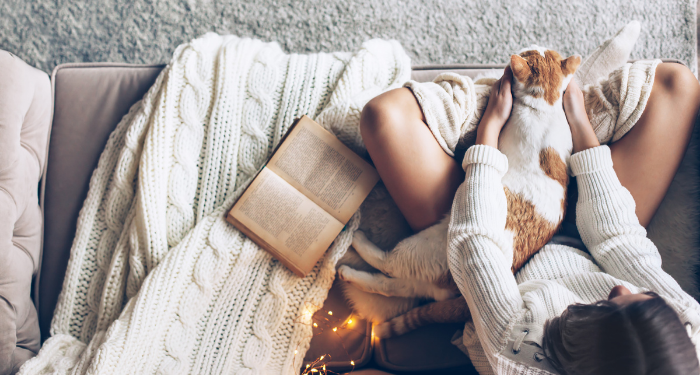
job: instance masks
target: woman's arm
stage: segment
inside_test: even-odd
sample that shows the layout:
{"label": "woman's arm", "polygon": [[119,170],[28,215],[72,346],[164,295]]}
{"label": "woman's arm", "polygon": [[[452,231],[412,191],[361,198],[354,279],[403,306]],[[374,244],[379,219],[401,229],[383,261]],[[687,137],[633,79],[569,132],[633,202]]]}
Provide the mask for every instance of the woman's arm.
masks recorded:
{"label": "woman's arm", "polygon": [[655,245],[647,238],[645,229],[641,226],[635,213],[635,202],[628,190],[621,185],[613,168],[610,150],[607,146],[600,146],[582,151],[573,155],[571,159],[572,174],[578,178],[579,199],[577,205],[577,225],[583,241],[598,264],[605,272],[617,278],[654,291],[665,297],[686,305],[681,311],[695,303],[693,299],[683,291],[676,281],[661,268],[661,258]]}
{"label": "woman's arm", "polygon": [[495,148],[484,145],[475,145],[468,150],[464,159],[464,166],[466,174],[465,182],[459,187],[453,205],[448,233],[448,259],[451,272],[456,283],[469,306],[475,326],[485,352],[490,357],[502,350],[505,344],[504,336],[509,325],[523,307],[523,302],[514,277],[511,271],[512,254],[505,255],[506,239],[505,226],[507,214],[507,203],[501,179],[507,169],[507,158]]}
{"label": "woman's arm", "polygon": [[481,344],[490,360],[505,347],[505,334],[510,324],[523,309],[523,302],[514,277],[511,271],[512,255],[507,252],[505,226],[507,214],[507,203],[501,180],[508,167],[507,157],[495,148],[501,129],[509,116],[512,105],[512,95],[510,91],[510,72],[506,71],[505,78],[494,84],[487,108],[478,129],[477,144],[469,149],[465,155],[463,165],[466,175],[464,182],[457,191],[452,208],[448,236],[448,261],[453,277],[469,306]]}
{"label": "woman's arm", "polygon": [[646,231],[640,224],[635,212],[635,201],[629,191],[622,186],[614,170],[610,150],[607,146],[599,146],[597,139],[584,110],[582,93],[573,80],[564,96],[564,107],[571,127],[575,153],[570,159],[572,174],[577,178],[579,197],[576,208],[578,229],[584,242],[594,258],[604,271],[619,279],[629,282],[637,286],[647,288],[687,306],[694,300],[683,291],[674,279],[661,269],[661,259],[656,247],[646,236]]}

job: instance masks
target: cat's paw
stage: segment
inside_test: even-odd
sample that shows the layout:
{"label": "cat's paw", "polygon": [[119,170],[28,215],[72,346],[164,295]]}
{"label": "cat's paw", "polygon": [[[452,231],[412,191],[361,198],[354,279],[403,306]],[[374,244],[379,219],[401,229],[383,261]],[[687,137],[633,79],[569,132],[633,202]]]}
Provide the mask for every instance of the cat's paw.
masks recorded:
{"label": "cat's paw", "polygon": [[346,265],[343,265],[338,268],[337,273],[339,279],[345,281],[349,283],[351,283],[350,276],[354,270],[350,267]]}
{"label": "cat's paw", "polygon": [[407,326],[406,314],[402,314],[394,318],[376,325],[374,325],[373,330],[374,335],[380,338],[387,338],[400,336],[405,334],[409,332],[414,329]]}
{"label": "cat's paw", "polygon": [[373,326],[373,335],[381,339],[385,339],[389,338],[393,336],[393,333],[391,325],[391,321],[387,321]]}
{"label": "cat's paw", "polygon": [[436,289],[438,290],[434,291],[432,297],[437,301],[443,301],[445,300],[452,299],[459,295],[460,294],[456,291],[448,289]]}
{"label": "cat's paw", "polygon": [[359,230],[355,231],[353,235],[352,246],[356,249],[359,247],[357,246],[361,247],[368,242],[370,242],[367,238],[364,232],[363,232]]}

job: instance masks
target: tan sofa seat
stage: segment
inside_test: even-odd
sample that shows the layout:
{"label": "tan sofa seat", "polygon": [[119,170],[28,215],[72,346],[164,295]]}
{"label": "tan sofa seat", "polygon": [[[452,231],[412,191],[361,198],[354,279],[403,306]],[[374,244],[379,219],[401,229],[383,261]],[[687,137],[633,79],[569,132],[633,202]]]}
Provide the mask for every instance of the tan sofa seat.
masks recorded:
{"label": "tan sofa seat", "polygon": [[48,156],[47,168],[43,186],[43,207],[45,223],[41,273],[38,282],[38,302],[39,320],[43,341],[48,337],[50,324],[62,285],[77,224],[78,215],[88,191],[90,178],[110,134],[132,105],[142,98],[164,66],[160,65],[92,64],[64,64],[56,68],[51,76],[54,98],[54,114]]}

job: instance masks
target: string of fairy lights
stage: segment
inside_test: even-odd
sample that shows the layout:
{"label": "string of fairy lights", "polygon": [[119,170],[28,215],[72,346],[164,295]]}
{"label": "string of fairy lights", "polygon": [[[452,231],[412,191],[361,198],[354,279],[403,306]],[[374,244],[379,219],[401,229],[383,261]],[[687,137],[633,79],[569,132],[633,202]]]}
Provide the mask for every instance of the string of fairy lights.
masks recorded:
{"label": "string of fairy lights", "polygon": [[[353,318],[352,314],[345,319],[335,317],[332,310],[324,310],[323,308],[311,309],[307,307],[299,320],[294,322],[301,324],[311,325],[313,334],[310,338],[331,330],[340,340],[341,338],[339,331],[350,331],[357,332],[362,335],[366,335],[366,332],[354,328],[356,320]],[[307,364],[301,371],[301,375],[318,375],[339,374],[327,368],[327,363],[332,357],[328,354],[324,354]],[[294,368],[301,368],[297,364],[297,357],[299,353],[299,348],[294,349],[294,360],[293,364]],[[348,359],[350,356],[342,340],[339,341]],[[355,371],[355,360],[349,360],[350,364],[352,368],[349,372]],[[323,312],[320,314],[313,314],[314,309]]]}

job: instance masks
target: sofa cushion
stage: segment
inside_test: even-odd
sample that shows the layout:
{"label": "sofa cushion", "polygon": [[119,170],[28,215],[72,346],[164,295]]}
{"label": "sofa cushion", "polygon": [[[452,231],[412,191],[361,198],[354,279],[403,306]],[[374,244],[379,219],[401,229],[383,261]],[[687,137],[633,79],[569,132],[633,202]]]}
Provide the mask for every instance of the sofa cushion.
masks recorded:
{"label": "sofa cushion", "polygon": [[77,223],[79,212],[87,195],[89,181],[110,134],[132,105],[142,98],[164,66],[160,65],[138,65],[90,63],[86,64],[66,64],[56,67],[52,74],[52,81],[54,100],[54,114],[43,195],[43,207],[45,223],[44,234],[43,260],[38,285],[39,305],[39,319],[43,340],[48,337],[50,324],[63,282]]}
{"label": "sofa cushion", "polygon": [[31,298],[32,279],[40,263],[42,220],[38,196],[38,188],[44,165],[51,115],[51,97],[48,76],[40,71],[29,66],[10,53],[0,50],[0,350],[0,374],[14,373],[24,361],[35,355],[41,345],[36,310]]}
{"label": "sofa cushion", "polygon": [[435,324],[419,328],[404,335],[387,339],[376,340],[374,351],[374,359],[378,366],[389,371],[447,371],[451,373],[458,373],[466,375],[477,374],[468,356],[457,347],[451,343],[452,339],[456,332],[462,332],[465,323],[451,323],[449,324]]}

